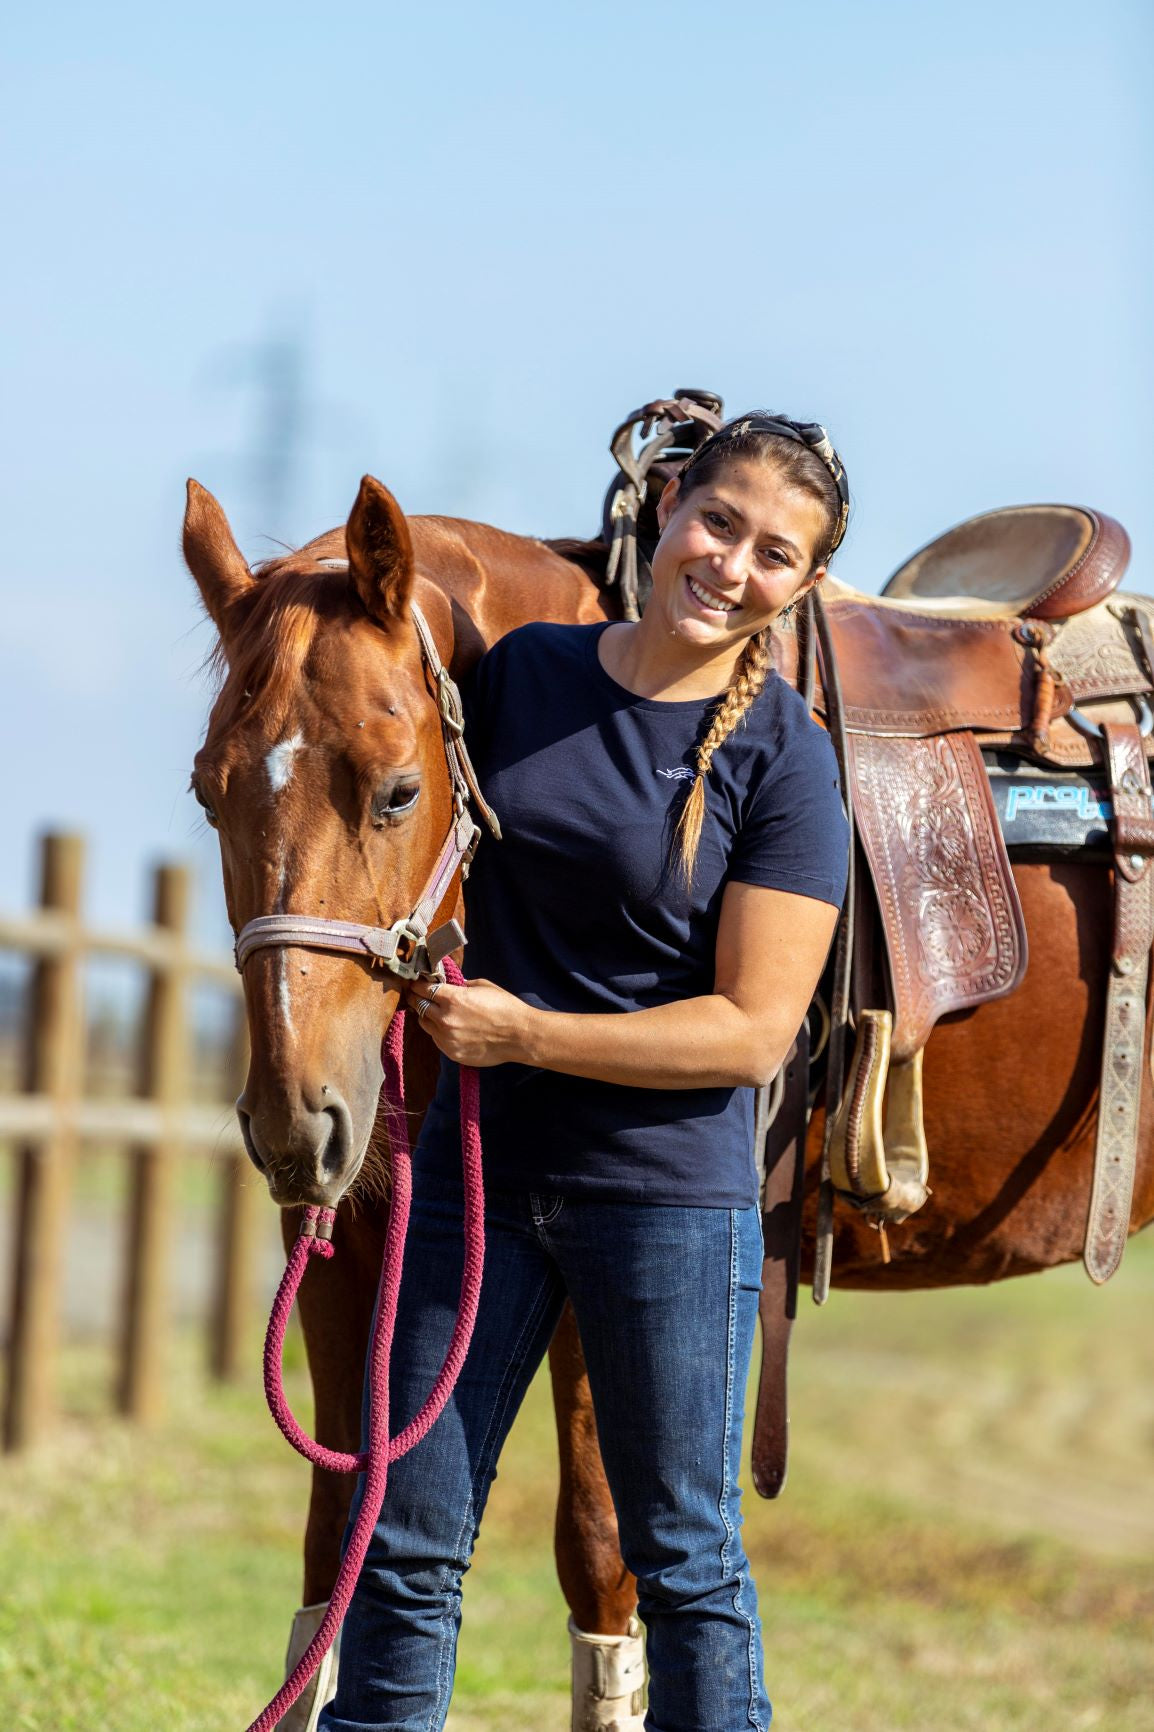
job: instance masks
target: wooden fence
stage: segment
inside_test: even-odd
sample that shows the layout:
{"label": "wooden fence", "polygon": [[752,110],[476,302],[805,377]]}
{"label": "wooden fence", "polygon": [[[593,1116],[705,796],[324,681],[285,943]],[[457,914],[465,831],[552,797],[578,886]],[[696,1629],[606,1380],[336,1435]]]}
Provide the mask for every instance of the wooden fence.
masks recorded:
{"label": "wooden fence", "polygon": [[[24,1449],[43,1433],[54,1411],[70,1191],[76,1156],[85,1143],[123,1143],[131,1171],[114,1402],[122,1414],[149,1423],[161,1414],[176,1161],[183,1151],[211,1148],[220,1180],[209,1345],[210,1370],[220,1379],[236,1375],[249,1302],[261,1189],[243,1181],[247,1165],[235,1117],[222,1102],[198,1105],[192,1100],[189,993],[198,982],[209,981],[231,1000],[230,1064],[237,1094],[248,1062],[241,990],[231,957],[196,954],[188,943],[189,875],[181,866],[162,865],[154,872],[152,926],[132,933],[89,930],[82,918],[83,842],[76,836],[48,835],[41,840],[40,911],[22,918],[0,917],[0,949],[32,958],[20,1093],[0,1096],[0,1137],[12,1143],[16,1168],[12,1270],[2,1438],[5,1450]],[[86,1097],[83,977],[87,957],[125,957],[145,970],[147,982],[136,1097],[112,1099]]]}

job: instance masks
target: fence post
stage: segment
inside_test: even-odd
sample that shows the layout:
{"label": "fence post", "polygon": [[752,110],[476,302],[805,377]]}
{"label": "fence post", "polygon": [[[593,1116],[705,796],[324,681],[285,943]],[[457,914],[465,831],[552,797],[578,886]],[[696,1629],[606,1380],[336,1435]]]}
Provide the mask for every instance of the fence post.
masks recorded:
{"label": "fence post", "polygon": [[[126,1259],[117,1406],[122,1413],[145,1424],[158,1420],[163,1409],[164,1391],[162,1357],[167,1318],[167,1269],[178,1140],[170,1123],[155,1143],[130,1151],[131,1200]],[[142,1093],[157,1104],[163,1115],[185,1103],[189,1095],[186,1004],[186,972],[178,956],[152,968],[144,1031]],[[153,922],[182,941],[186,935],[190,884],[186,868],[162,864],[155,872]]]}
{"label": "fence post", "polygon": [[[240,1373],[254,1277],[254,1259],[258,1249],[257,1212],[264,1205],[264,1191],[246,1154],[228,1154],[221,1161],[216,1263],[209,1355],[211,1374],[220,1381],[235,1379]],[[230,1089],[238,1095],[243,1087],[248,1065],[247,1021],[244,1000],[236,1002],[233,1037],[230,1049]]]}
{"label": "fence post", "polygon": [[[31,1444],[46,1426],[54,1407],[62,1267],[74,1133],[67,1121],[68,1108],[80,1092],[83,1065],[79,949],[72,943],[59,954],[40,958],[32,977],[30,1034],[25,1063],[25,1091],[49,1096],[58,1115],[52,1133],[42,1142],[17,1149],[18,1180],[8,1373],[3,1430],[4,1449],[14,1451]],[[78,920],[81,908],[84,855],[83,839],[70,835],[45,835],[41,842],[40,907]]]}

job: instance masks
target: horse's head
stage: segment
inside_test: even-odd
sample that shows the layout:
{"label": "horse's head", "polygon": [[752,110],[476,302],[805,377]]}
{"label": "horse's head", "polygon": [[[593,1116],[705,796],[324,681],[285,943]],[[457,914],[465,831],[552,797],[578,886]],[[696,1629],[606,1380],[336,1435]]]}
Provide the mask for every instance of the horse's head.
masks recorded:
{"label": "horse's head", "polygon": [[[217,630],[222,683],[193,772],[192,789],[220,837],[226,905],[236,933],[255,917],[279,914],[313,916],[386,928],[413,909],[453,820],[453,803],[436,690],[424,662],[410,606],[417,599],[448,662],[453,623],[448,598],[416,573],[407,519],[385,487],[366,477],[346,528],[250,571],[216,500],[192,481],[184,527],[184,554]],[[243,976],[253,1056],[238,1112],[248,1152],[278,1203],[334,1203],[359,1171],[372,1133],[381,1081],[380,1042],[398,1003],[399,980],[362,960],[289,945],[257,950],[246,962]]]}

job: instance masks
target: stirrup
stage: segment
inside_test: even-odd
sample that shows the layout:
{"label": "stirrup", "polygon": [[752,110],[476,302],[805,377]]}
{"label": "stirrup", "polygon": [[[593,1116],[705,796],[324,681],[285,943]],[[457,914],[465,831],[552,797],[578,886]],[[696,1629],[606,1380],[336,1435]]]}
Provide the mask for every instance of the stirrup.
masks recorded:
{"label": "stirrup", "polygon": [[[922,1206],[928,1197],[929,1160],[924,1128],[922,1074],[924,1047],[907,1060],[891,1062],[892,1014],[887,1010],[865,1010],[859,1015],[857,1039],[841,1107],[833,1128],[829,1166],[835,1189],[876,1224],[897,1225]],[[882,1106],[888,1083],[888,1102],[883,1130]]]}

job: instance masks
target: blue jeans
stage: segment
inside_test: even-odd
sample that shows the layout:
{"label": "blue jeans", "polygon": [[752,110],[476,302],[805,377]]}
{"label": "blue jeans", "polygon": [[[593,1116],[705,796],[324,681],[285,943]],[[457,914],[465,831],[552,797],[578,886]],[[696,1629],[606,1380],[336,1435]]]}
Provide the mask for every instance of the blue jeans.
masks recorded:
{"label": "blue jeans", "polygon": [[[760,1211],[672,1207],[496,1192],[487,1198],[485,1271],[475,1334],[456,1392],[427,1437],[392,1467],[384,1507],[343,1629],[338,1694],[320,1719],[321,1732],[439,1732],[448,1713],[460,1616],[461,1589],[502,1445],[551,1337],[567,1294],[572,1300],[588,1368],[603,1459],[618,1518],[623,1558],[637,1579],[650,1679],[647,1732],[762,1732],[769,1722],[755,1592],[741,1538],[739,1467],[745,1382],[752,1345],[762,1262]],[[462,1197],[460,1184],[417,1173],[393,1354],[390,1430],[395,1434],[419,1409],[440,1367],[456,1313],[462,1266]]]}

